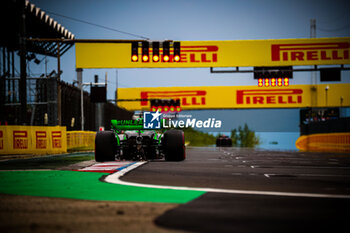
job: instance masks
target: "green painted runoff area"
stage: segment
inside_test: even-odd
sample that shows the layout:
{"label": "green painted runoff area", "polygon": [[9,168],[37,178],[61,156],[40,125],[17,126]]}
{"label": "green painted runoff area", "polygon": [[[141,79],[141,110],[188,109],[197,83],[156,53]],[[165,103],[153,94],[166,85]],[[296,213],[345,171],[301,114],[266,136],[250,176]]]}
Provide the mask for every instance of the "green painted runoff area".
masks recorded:
{"label": "green painted runoff area", "polygon": [[144,202],[167,203],[186,203],[204,194],[204,192],[196,191],[162,189],[138,187],[100,182],[101,175],[109,175],[106,173],[80,172],[74,171],[58,171],[0,171],[0,193],[7,194],[63,198],[105,201],[131,201]]}

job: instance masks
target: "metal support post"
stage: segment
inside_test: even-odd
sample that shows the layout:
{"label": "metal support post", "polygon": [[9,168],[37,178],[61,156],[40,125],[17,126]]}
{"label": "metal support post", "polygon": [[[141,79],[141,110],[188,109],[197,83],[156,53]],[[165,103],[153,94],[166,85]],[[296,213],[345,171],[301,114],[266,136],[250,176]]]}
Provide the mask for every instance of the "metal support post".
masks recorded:
{"label": "metal support post", "polygon": [[27,93],[26,80],[27,76],[26,69],[26,30],[25,26],[26,22],[25,7],[25,0],[21,0],[20,3],[21,7],[20,20],[19,19],[20,25],[19,39],[20,49],[20,75],[19,90],[19,94],[21,106],[20,116],[21,122],[24,126],[27,122]]}
{"label": "metal support post", "polygon": [[[311,74],[311,83],[312,87],[311,98],[311,102],[312,106],[317,106],[317,75],[316,71],[312,71]],[[310,38],[316,38],[316,19],[311,19],[310,22]]]}
{"label": "metal support post", "polygon": [[83,79],[82,75],[83,69],[79,68],[76,69],[77,75],[77,79],[78,85],[81,91],[81,129],[83,132],[84,128],[84,107],[83,100],[84,102],[83,95]]}
{"label": "metal support post", "polygon": [[[100,126],[102,126],[102,118],[101,103],[95,103],[95,128],[98,132]],[[97,83],[99,82],[98,75],[95,75],[94,78],[94,82]]]}
{"label": "metal support post", "polygon": [[115,99],[115,103],[117,106],[118,102],[117,104],[118,98],[118,69],[116,69],[116,84]]}
{"label": "metal support post", "polygon": [[61,93],[60,76],[61,72],[60,67],[60,42],[57,42],[57,83],[57,105],[58,125],[62,126],[62,110],[61,97]]}

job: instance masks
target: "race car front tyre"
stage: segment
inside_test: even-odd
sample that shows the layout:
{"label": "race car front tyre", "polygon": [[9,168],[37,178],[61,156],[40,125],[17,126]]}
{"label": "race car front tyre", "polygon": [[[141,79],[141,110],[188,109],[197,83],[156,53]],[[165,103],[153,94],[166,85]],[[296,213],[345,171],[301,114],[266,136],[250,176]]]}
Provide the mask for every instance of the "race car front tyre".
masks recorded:
{"label": "race car front tyre", "polygon": [[110,161],[114,161],[115,159],[115,148],[117,145],[117,141],[115,137],[115,135],[113,131],[101,131],[96,134],[95,143],[95,160],[98,162]]}
{"label": "race car front tyre", "polygon": [[164,156],[166,161],[181,161],[185,160],[186,156],[185,142],[184,137],[184,132],[181,130],[170,130],[166,132],[165,131],[164,136],[162,142],[163,142],[163,146]]}

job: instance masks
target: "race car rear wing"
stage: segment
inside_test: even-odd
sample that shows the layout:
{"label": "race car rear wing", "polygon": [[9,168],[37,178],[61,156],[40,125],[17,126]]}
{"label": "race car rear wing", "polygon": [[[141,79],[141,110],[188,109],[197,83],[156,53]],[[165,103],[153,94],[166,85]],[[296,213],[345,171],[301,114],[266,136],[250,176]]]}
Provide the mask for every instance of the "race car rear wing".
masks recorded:
{"label": "race car rear wing", "polygon": [[[111,120],[111,124],[113,129],[118,130],[155,130],[153,129],[145,129],[143,125],[143,120],[144,119],[140,118],[136,120]],[[163,119],[161,119],[161,127],[163,124]]]}

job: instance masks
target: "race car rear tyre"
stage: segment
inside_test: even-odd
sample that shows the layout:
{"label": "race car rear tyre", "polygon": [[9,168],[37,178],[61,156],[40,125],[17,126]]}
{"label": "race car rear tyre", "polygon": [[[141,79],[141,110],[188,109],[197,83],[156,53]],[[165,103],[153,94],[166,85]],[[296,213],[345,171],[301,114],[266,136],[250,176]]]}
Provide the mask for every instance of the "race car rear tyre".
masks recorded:
{"label": "race car rear tyre", "polygon": [[115,159],[115,154],[116,150],[115,149],[117,145],[117,141],[115,137],[115,135],[113,131],[101,131],[96,134],[95,143],[95,160],[98,162],[110,161],[114,161]]}
{"label": "race car rear tyre", "polygon": [[186,156],[185,142],[184,137],[184,132],[180,130],[170,130],[164,133],[163,142],[163,147],[165,159],[167,161],[181,161],[185,160]]}

